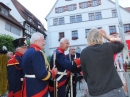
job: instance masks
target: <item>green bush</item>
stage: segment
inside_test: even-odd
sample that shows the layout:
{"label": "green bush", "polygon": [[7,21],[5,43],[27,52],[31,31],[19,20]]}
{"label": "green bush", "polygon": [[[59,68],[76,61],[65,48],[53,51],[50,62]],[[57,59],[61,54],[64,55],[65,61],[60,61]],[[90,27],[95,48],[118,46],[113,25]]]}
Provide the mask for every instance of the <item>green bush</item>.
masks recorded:
{"label": "green bush", "polygon": [[14,39],[14,38],[8,35],[2,34],[0,34],[0,48],[1,50],[3,46],[6,46],[9,52],[10,51],[14,51],[15,49],[12,43],[12,42]]}
{"label": "green bush", "polygon": [[49,63],[51,59],[51,56],[48,56],[47,59]]}

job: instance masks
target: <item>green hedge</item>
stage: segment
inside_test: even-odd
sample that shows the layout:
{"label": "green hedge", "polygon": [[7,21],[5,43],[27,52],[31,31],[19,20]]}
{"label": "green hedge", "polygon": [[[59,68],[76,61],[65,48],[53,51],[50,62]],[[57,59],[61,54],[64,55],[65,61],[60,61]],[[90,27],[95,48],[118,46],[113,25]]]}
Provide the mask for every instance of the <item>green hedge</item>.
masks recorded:
{"label": "green hedge", "polygon": [[8,35],[2,34],[0,34],[0,49],[4,46],[6,46],[9,52],[10,51],[14,51],[15,49],[12,43],[12,42],[14,39],[14,38]]}

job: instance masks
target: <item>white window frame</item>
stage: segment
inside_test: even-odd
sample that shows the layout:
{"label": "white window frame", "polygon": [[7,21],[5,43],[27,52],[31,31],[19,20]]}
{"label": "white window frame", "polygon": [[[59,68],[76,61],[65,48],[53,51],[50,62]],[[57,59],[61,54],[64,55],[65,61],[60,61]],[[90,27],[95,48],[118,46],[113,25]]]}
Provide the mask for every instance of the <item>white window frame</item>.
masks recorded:
{"label": "white window frame", "polygon": [[59,18],[59,25],[63,25],[64,23],[64,17],[60,17],[62,18]]}

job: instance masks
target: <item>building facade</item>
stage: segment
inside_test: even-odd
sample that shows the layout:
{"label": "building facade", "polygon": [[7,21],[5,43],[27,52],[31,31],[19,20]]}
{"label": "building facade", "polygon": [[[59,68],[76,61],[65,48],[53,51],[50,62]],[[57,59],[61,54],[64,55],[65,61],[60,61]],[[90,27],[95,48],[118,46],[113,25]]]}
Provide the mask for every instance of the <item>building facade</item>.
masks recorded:
{"label": "building facade", "polygon": [[21,4],[16,0],[0,0],[2,2],[10,8],[13,10],[9,13],[16,19],[16,20],[24,26],[26,30],[24,31],[23,36],[25,36],[29,38],[30,38],[33,33],[38,32],[42,33],[46,38],[45,30],[46,32],[46,30],[40,20],[27,9]]}
{"label": "building facade", "polygon": [[[0,2],[4,3],[7,7],[8,5],[8,8],[12,9],[10,13],[25,29],[23,32],[23,34],[19,37],[25,37],[29,40],[32,34],[36,32],[39,32],[43,34],[46,41],[47,37],[46,30],[44,27],[44,26],[38,18],[34,15],[27,9],[21,4],[16,0],[0,0]],[[48,55],[48,45],[46,45],[44,50],[47,55]]]}
{"label": "building facade", "polygon": [[19,38],[23,36],[23,33],[25,29],[14,17],[10,14],[11,9],[7,6],[1,2],[0,3],[0,30],[1,28],[0,34],[4,34],[12,36],[14,38]]}
{"label": "building facade", "polygon": [[[48,25],[48,36],[50,55],[51,55],[55,49],[59,46],[59,40],[63,37],[65,37],[69,39],[70,41],[70,46],[76,46],[76,48],[77,52],[81,52],[83,48],[85,48],[87,45],[87,39],[86,41],[88,31],[92,28],[105,29],[108,35],[110,35],[116,32],[118,33],[119,31],[117,13],[115,3],[110,0],[57,0],[52,9],[46,17],[46,18]],[[125,32],[126,32],[130,31],[130,12],[129,8],[126,9],[122,7],[120,7],[121,15],[124,26],[124,28]],[[69,51],[65,52],[68,53],[68,52]]]}

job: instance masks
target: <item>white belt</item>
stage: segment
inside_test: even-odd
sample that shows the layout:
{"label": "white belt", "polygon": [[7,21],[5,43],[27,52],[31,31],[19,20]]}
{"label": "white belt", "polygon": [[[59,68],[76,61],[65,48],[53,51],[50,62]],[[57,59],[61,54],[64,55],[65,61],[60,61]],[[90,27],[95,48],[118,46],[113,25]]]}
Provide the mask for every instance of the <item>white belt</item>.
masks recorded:
{"label": "white belt", "polygon": [[20,78],[21,81],[23,81],[23,78]]}
{"label": "white belt", "polygon": [[[58,72],[57,74],[61,75],[57,78],[57,82],[58,81],[65,75],[67,75],[66,70],[63,72]],[[36,78],[35,75],[29,75],[25,74],[25,77],[28,78]]]}
{"label": "white belt", "polygon": [[29,75],[25,74],[25,77],[28,78],[36,78],[35,75]]}
{"label": "white belt", "polygon": [[61,75],[57,78],[57,82],[58,81],[65,75],[67,75],[66,70],[63,72],[59,72],[57,73]]}
{"label": "white belt", "polygon": [[56,74],[63,75],[67,75],[67,73],[65,72],[59,72]]}

